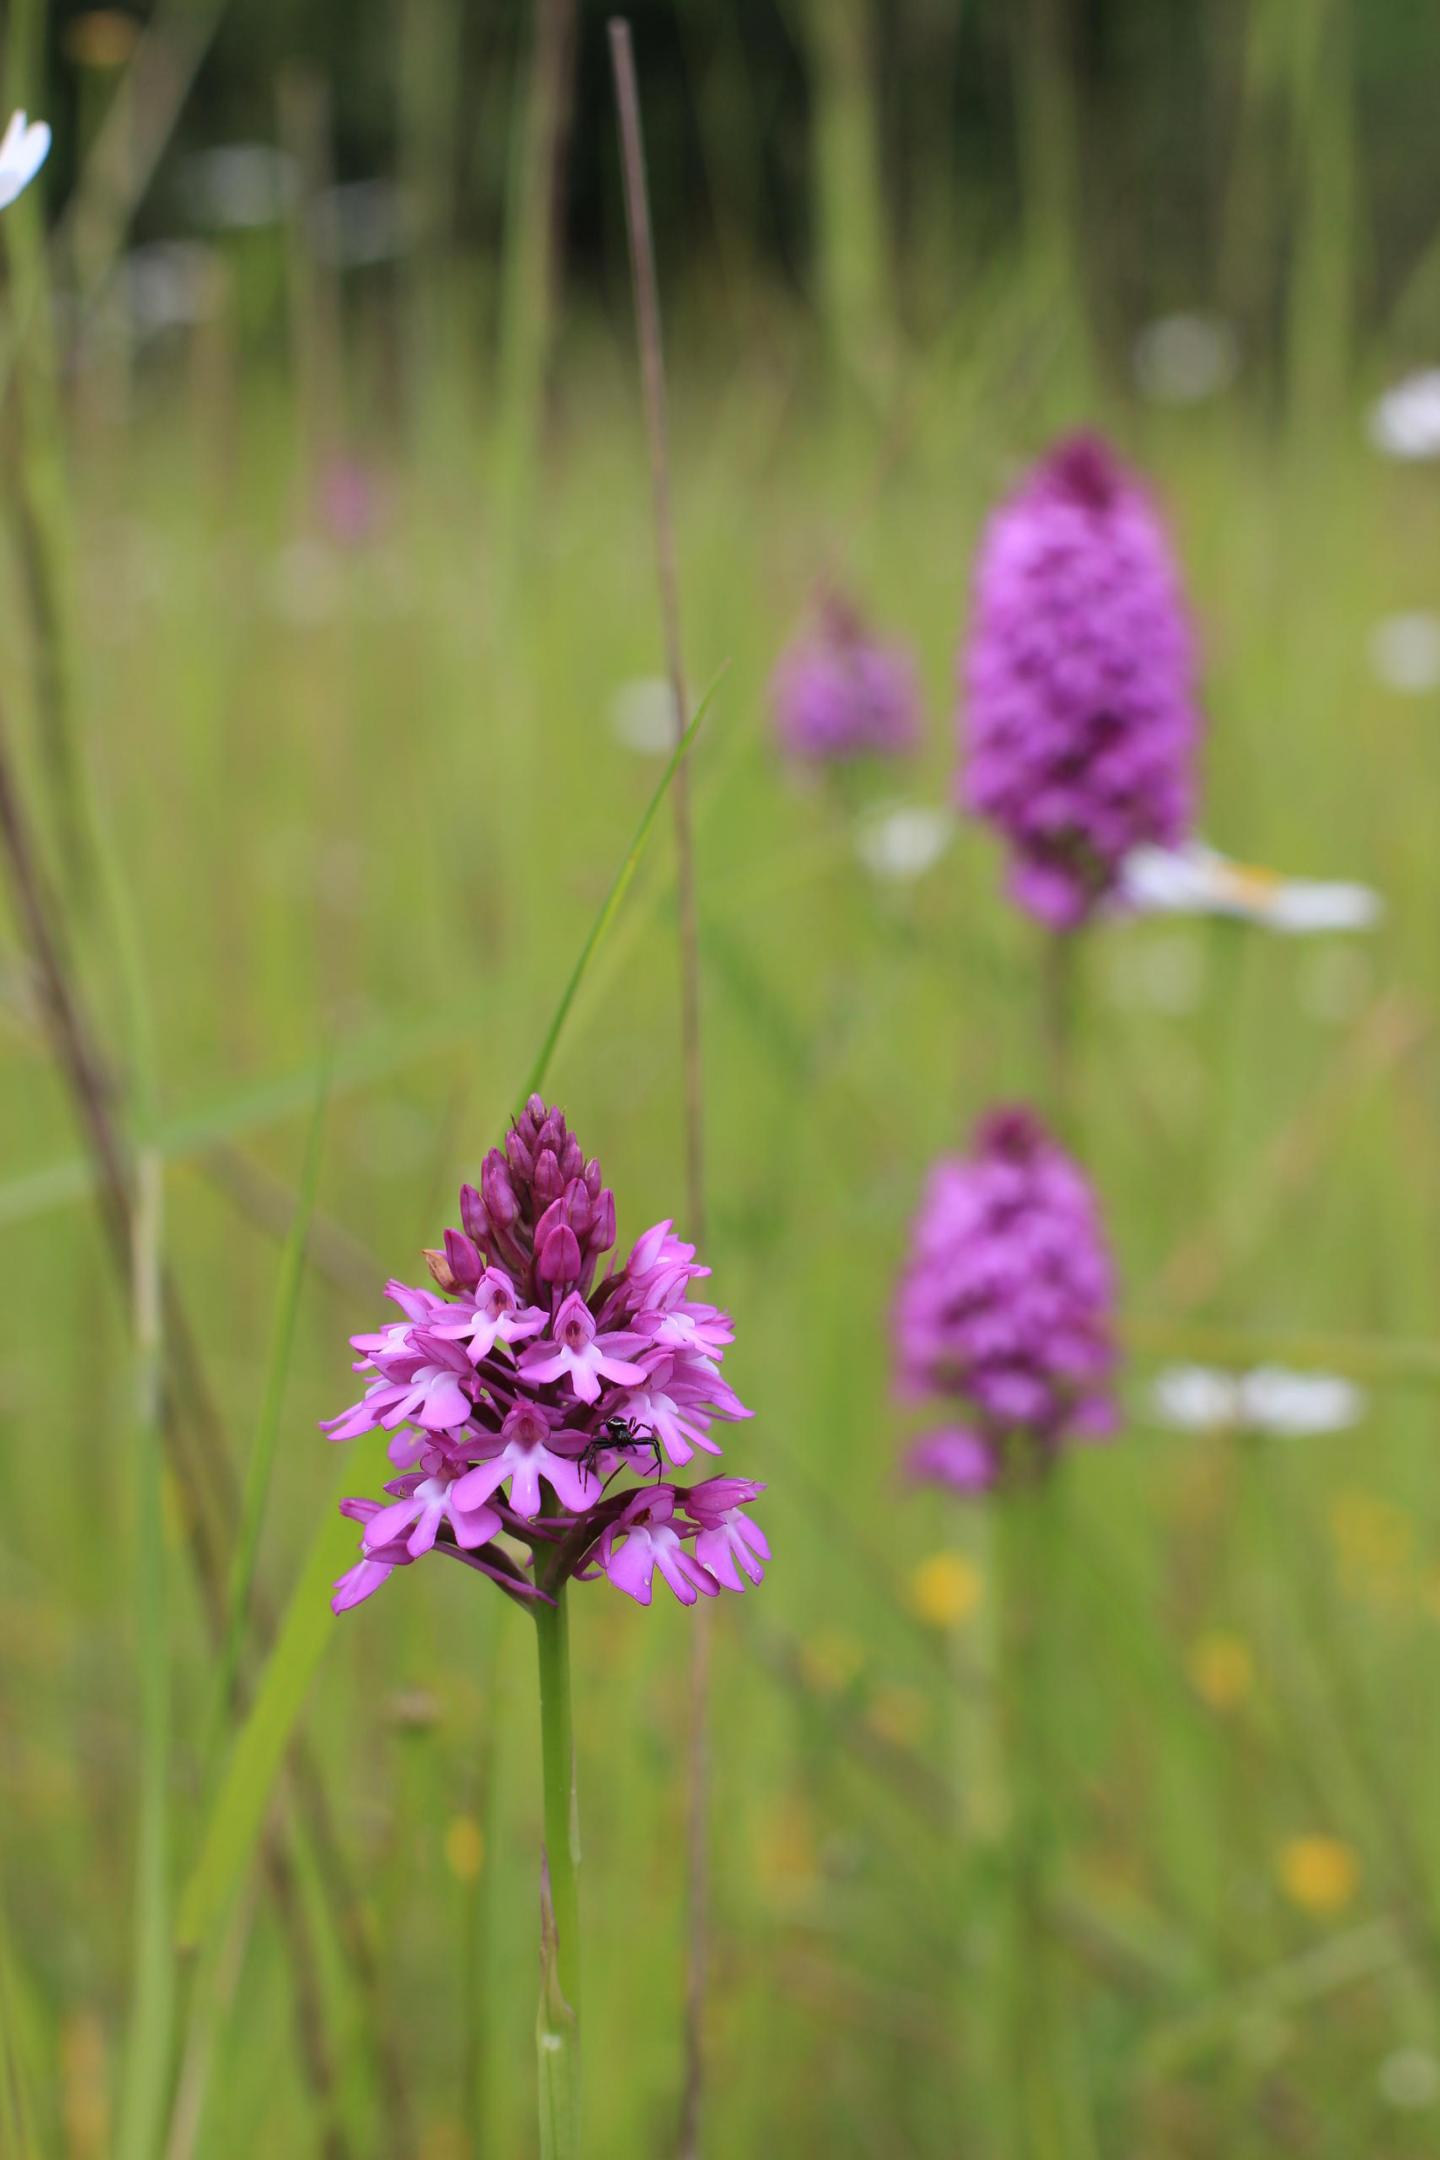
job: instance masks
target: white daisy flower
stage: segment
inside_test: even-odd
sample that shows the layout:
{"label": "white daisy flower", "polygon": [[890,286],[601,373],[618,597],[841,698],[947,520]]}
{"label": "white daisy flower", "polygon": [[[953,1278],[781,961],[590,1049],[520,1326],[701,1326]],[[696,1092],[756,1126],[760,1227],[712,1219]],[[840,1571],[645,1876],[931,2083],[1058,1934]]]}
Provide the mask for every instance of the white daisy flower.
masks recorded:
{"label": "white daisy flower", "polygon": [[182,168],[189,200],[197,221],[214,229],[240,231],[281,224],[301,194],[301,177],[295,158],[270,143],[256,141],[218,145],[193,155]]}
{"label": "white daisy flower", "polygon": [[1343,1376],[1267,1366],[1238,1374],[1201,1366],[1175,1366],[1160,1371],[1152,1386],[1152,1403],[1162,1423],[1181,1431],[1202,1432],[1231,1427],[1278,1437],[1304,1437],[1346,1430],[1361,1419],[1368,1403],[1364,1391]]}
{"label": "white daisy flower", "polygon": [[1136,337],[1132,353],[1133,373],[1141,394],[1154,403],[1191,406],[1223,392],[1235,378],[1239,360],[1238,342],[1232,325],[1219,316],[1190,312],[1169,314],[1147,324]]}
{"label": "white daisy flower", "polygon": [[15,111],[0,141],[0,209],[8,207],[34,179],[47,157],[52,139],[50,127],[43,121],[29,122],[24,111]]}
{"label": "white daisy flower", "polygon": [[1178,850],[1146,845],[1132,850],[1121,867],[1121,899],[1139,912],[1229,916],[1290,934],[1370,929],[1384,916],[1384,901],[1377,891],[1357,883],[1289,878],[1270,870],[1239,863],[1194,840]]}
{"label": "white daisy flower", "polygon": [[1152,1385],[1152,1406],[1162,1423],[1179,1430],[1201,1432],[1238,1424],[1240,1404],[1239,1382],[1233,1374],[1198,1366],[1174,1366],[1160,1371]]}
{"label": "white daisy flower", "polygon": [[1440,455],[1440,369],[1428,369],[1408,376],[1381,395],[1370,409],[1368,428],[1371,441],[1383,454],[1406,461],[1429,459]]}
{"label": "white daisy flower", "polygon": [[1370,642],[1370,657],[1373,673],[1386,687],[1401,694],[1420,695],[1440,686],[1440,616],[1422,610],[1388,616],[1375,625]]}
{"label": "white daisy flower", "polygon": [[1405,2047],[1387,2055],[1380,2065],[1377,2082],[1381,2096],[1393,2108],[1407,2112],[1418,2112],[1432,2108],[1440,2097],[1440,2066],[1433,2055],[1418,2047]]}
{"label": "white daisy flower", "polygon": [[673,691],[667,679],[662,677],[643,677],[624,683],[614,693],[609,706],[609,721],[612,733],[624,746],[641,755],[654,756],[668,755],[675,747],[676,738]]}
{"label": "white daisy flower", "polygon": [[908,882],[920,878],[939,861],[951,843],[955,826],[954,814],[942,809],[914,804],[893,804],[878,808],[862,819],[855,834],[856,852],[864,866],[876,877],[887,881]]}

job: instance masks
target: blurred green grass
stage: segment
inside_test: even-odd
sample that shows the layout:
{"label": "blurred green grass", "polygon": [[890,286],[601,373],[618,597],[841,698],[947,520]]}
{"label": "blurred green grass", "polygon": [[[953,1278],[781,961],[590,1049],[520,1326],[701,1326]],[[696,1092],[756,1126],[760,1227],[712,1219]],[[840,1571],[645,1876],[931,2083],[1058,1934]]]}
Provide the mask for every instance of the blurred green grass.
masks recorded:
{"label": "blurred green grass", "polygon": [[[971,315],[904,366],[888,419],[820,403],[806,345],[780,319],[764,358],[731,370],[683,343],[673,373],[677,501],[691,679],[728,664],[695,764],[714,1288],[736,1317],[735,1385],[757,1413],[726,1459],[764,1478],[775,1565],[760,1593],[725,1605],[716,1640],[711,2150],[878,2154],[998,2150],[986,2021],[999,1886],[988,1520],[900,1489],[885,1340],[890,1290],[923,1170],[989,1100],[1039,1089],[1036,940],[1003,906],[993,845],[969,827],[921,882],[880,888],[855,860],[848,804],[779,772],[765,731],[767,670],[827,570],[921,653],[930,722],[924,757],[878,790],[941,803],[950,785],[952,660],[978,524],[1021,457],[1096,408],[1090,364],[1062,331],[1030,352],[1037,303],[997,278]],[[337,1474],[314,1422],[346,1399],[346,1335],[373,1322],[385,1273],[407,1274],[499,1129],[658,774],[612,730],[616,693],[660,669],[645,469],[627,346],[597,321],[571,323],[521,552],[488,487],[481,389],[457,371],[436,385],[455,438],[421,456],[384,419],[382,338],[347,347],[355,435],[385,509],[358,545],[328,537],[310,505],[320,446],[286,372],[204,332],[137,373],[105,363],[72,394],[73,567],[85,752],[130,897],[153,1020],[154,1134],[168,1148],[164,1250],[193,1311],[239,1470],[261,1427],[277,1282],[322,1056],[334,1049],[316,1204],[326,1238],[304,1280],[257,1573],[270,1605],[285,1606]],[[1357,1432],[1266,1449],[1157,1431],[1137,1353],[1124,1435],[1067,1475],[1055,1725],[1066,2039],[1099,2153],[1405,2155],[1435,2147],[1435,2113],[1396,2105],[1396,2058],[1436,2059],[1440,1565],[1433,1389],[1416,1369],[1378,1374]],[[1375,682],[1366,654],[1379,615],[1435,604],[1436,484],[1372,457],[1348,390],[1321,424],[1241,386],[1193,412],[1098,402],[1173,514],[1207,652],[1206,836],[1247,860],[1376,883],[1391,911],[1375,938],[1307,942],[1184,922],[1107,926],[1086,954],[1078,1121],[1111,1224],[1138,1339],[1431,1338],[1437,1292],[1435,694],[1404,700]],[[127,2023],[138,1774],[132,1374],[126,1331],[13,930],[0,1021],[8,1326],[0,1359],[0,2061],[18,2151],[108,2152]],[[430,1569],[335,1627],[304,1717],[373,1945],[419,2154],[530,2151],[538,1754],[526,1623],[458,1570]],[[668,2150],[680,2061],[686,1616],[592,1590],[575,1600],[592,2150]],[[549,1082],[618,1193],[622,1238],[677,1208],[682,1175],[671,875],[658,841],[583,987]],[[268,1905],[248,1895],[200,1951],[214,2047],[199,2152],[319,2149],[295,2042],[294,1975]],[[213,1786],[204,1747],[217,1678],[169,1493],[173,1888],[192,1866]],[[303,1851],[299,1895],[321,1941],[320,2008],[350,2151],[388,2153],[362,1993]],[[13,532],[0,565],[14,710],[40,792],[39,672]],[[976,1610],[941,1628],[915,1609],[916,1566],[946,1551],[979,1570]],[[111,1045],[131,1038],[109,925],[93,907],[76,936]],[[1356,1871],[1307,1905],[1286,1893],[1282,1856],[1304,1836],[1342,1840]]]}

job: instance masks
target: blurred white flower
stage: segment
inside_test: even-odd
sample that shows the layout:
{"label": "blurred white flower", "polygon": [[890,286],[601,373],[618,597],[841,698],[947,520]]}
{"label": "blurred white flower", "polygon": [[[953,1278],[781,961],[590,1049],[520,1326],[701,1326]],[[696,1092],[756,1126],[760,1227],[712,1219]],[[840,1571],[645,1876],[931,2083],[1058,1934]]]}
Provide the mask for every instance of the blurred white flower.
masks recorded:
{"label": "blurred white flower", "polygon": [[1383,917],[1384,901],[1374,889],[1355,883],[1288,878],[1269,870],[1238,863],[1194,840],[1178,850],[1145,845],[1132,850],[1121,867],[1121,898],[1139,912],[1230,916],[1290,934],[1369,929]]}
{"label": "blurred white flower", "polygon": [[125,305],[133,332],[141,338],[212,321],[221,310],[225,270],[218,252],[201,242],[170,240],[151,243],[131,251],[122,261],[121,272]]}
{"label": "blurred white flower", "polygon": [[1135,338],[1131,365],[1141,394],[1156,403],[1182,405],[1197,403],[1223,392],[1235,378],[1240,360],[1234,327],[1220,316],[1187,312],[1165,315],[1146,325]]}
{"label": "blurred white flower", "polygon": [[1240,1382],[1242,1409],[1246,1423],[1257,1430],[1286,1438],[1341,1431],[1357,1423],[1366,1411],[1365,1392],[1344,1377],[1318,1372],[1300,1372],[1278,1367],[1261,1367],[1244,1376]]}
{"label": "blurred white flower", "polygon": [[372,179],[335,185],[318,193],[306,214],[311,245],[322,260],[337,268],[367,267],[394,259],[405,253],[413,243],[414,225],[410,202],[404,191],[390,180]]}
{"label": "blurred white flower", "polygon": [[52,139],[50,127],[43,121],[29,122],[24,111],[16,111],[12,116],[0,141],[0,209],[8,207],[33,180],[47,157]]}
{"label": "blurred white flower", "polygon": [[612,697],[609,708],[609,721],[613,734],[626,747],[643,755],[660,756],[672,752],[676,740],[673,695],[668,681],[660,676],[635,679],[620,686]]}
{"label": "blurred white flower", "polygon": [[1197,1009],[1204,992],[1207,964],[1206,943],[1187,927],[1166,931],[1155,928],[1142,938],[1116,940],[1110,949],[1106,979],[1109,996],[1121,1007],[1152,1010],[1180,1017]]}
{"label": "blurred white flower", "polygon": [[1380,2065],[1377,2082],[1381,2096],[1391,2106],[1400,2111],[1420,2111],[1430,2108],[1440,2096],[1440,2066],[1433,2055],[1419,2047],[1406,2047],[1389,2054]]}
{"label": "blurred white flower", "polygon": [[283,546],[273,561],[269,579],[269,599],[274,613],[296,628],[313,628],[337,616],[345,600],[345,579],[339,556],[333,548],[316,539],[300,537]]}
{"label": "blurred white flower", "polygon": [[1370,658],[1374,674],[1386,687],[1403,694],[1422,694],[1440,686],[1440,615],[1418,611],[1388,616],[1375,625],[1370,642]]}
{"label": "blurred white flower", "polygon": [[1373,969],[1353,943],[1342,946],[1327,942],[1312,947],[1297,970],[1295,983],[1299,1007],[1312,1017],[1329,1025],[1341,1025],[1355,1018],[1373,993]]}
{"label": "blurred white flower", "polygon": [[1208,1431],[1232,1426],[1277,1437],[1300,1437],[1343,1431],[1358,1422],[1367,1407],[1364,1391],[1342,1376],[1267,1366],[1239,1374],[1202,1366],[1175,1366],[1160,1371],[1151,1391],[1155,1411],[1164,1424],[1183,1431]]}
{"label": "blurred white flower", "polygon": [[219,229],[238,230],[258,228],[280,223],[298,198],[300,182],[296,160],[275,146],[261,142],[243,142],[215,147],[189,158],[183,171],[196,221]]}
{"label": "blurred white flower", "polygon": [[1440,369],[1428,369],[1408,376],[1380,396],[1371,407],[1368,424],[1371,441],[1383,454],[1403,460],[1429,459],[1440,455]]}
{"label": "blurred white flower", "polygon": [[1210,1368],[1195,1366],[1179,1366],[1163,1369],[1156,1377],[1151,1391],[1155,1411],[1164,1424],[1186,1431],[1207,1431],[1238,1423],[1240,1396],[1237,1376]]}
{"label": "blurred white flower", "polygon": [[864,866],[877,878],[901,882],[917,880],[938,862],[949,846],[956,826],[952,812],[923,805],[893,804],[873,810],[858,823],[855,839],[856,852]]}

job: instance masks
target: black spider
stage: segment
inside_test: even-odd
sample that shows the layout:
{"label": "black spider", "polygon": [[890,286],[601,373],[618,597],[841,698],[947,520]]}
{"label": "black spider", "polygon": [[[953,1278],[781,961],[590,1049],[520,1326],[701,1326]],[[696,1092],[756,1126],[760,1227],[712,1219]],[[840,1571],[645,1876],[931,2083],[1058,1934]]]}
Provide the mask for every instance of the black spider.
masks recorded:
{"label": "black spider", "polygon": [[664,1466],[664,1458],[660,1444],[654,1432],[640,1429],[632,1418],[610,1417],[600,1433],[590,1440],[580,1459],[583,1466],[593,1472],[596,1468],[598,1455],[608,1450],[652,1449],[654,1456],[654,1473],[658,1483]]}

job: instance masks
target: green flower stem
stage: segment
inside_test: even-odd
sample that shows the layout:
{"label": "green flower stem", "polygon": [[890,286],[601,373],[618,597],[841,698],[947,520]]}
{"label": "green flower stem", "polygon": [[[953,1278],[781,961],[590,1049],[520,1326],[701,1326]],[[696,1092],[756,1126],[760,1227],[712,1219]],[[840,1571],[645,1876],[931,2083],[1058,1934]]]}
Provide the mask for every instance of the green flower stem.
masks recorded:
{"label": "green flower stem", "polygon": [[1059,2090],[1062,2044],[1056,1998],[1057,1975],[1048,1908],[1052,1891],[1056,1816],[1048,1694],[1049,1594],[1054,1563],[1055,1481],[1032,1454],[1016,1445],[1007,1464],[1007,1486],[995,1499],[1000,1735],[1007,1818],[1003,1940],[997,2008],[1000,2020],[998,2066],[1005,2103],[1007,2160],[1058,2160],[1067,2147]]}
{"label": "green flower stem", "polygon": [[572,1719],[566,1583],[554,1588],[554,1603],[534,1607],[539,1666],[543,1793],[541,1988],[536,2027],[542,2160],[576,2160],[580,2152],[580,1955],[578,1889],[579,1842]]}

